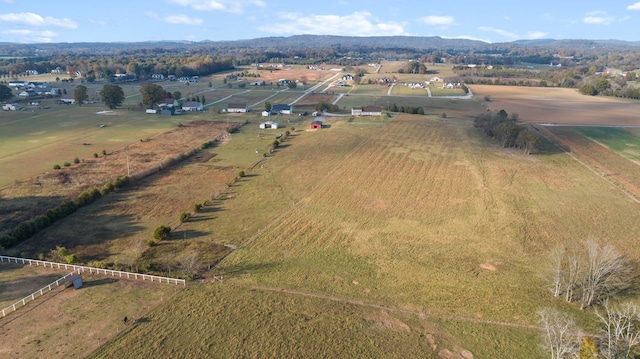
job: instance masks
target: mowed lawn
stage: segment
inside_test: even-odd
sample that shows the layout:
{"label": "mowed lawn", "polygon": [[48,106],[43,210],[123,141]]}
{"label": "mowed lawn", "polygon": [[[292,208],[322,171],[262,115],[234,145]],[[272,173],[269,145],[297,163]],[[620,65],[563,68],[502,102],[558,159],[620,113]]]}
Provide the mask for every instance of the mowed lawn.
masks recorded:
{"label": "mowed lawn", "polygon": [[[94,153],[101,154],[103,150],[110,152],[122,148],[131,143],[145,139],[166,131],[180,123],[195,120],[194,116],[187,115],[183,116],[163,117],[144,114],[140,111],[119,110],[113,115],[101,115],[95,113],[105,108],[97,106],[81,106],[53,105],[51,109],[34,112],[15,112],[3,113],[3,118],[0,122],[0,166],[3,170],[0,174],[0,188],[17,181],[51,170],[56,163],[61,166],[66,162],[72,163],[75,158],[84,159],[93,158]],[[107,127],[98,127],[102,123]]]}
{"label": "mowed lawn", "polygon": [[[225,278],[223,285],[195,287],[174,303],[181,312],[165,307],[151,314],[149,323],[129,331],[98,353],[103,357],[119,354],[143,357],[160,349],[167,353],[229,353],[233,356],[290,355],[331,356],[336,353],[370,353],[379,356],[413,353],[434,358],[441,349],[467,348],[478,357],[544,358],[539,346],[536,311],[549,305],[577,315],[584,324],[593,312],[579,312],[573,306],[551,297],[545,285],[545,258],[551,246],[595,236],[637,259],[640,255],[632,234],[640,231],[640,213],[626,195],[563,152],[529,156],[492,146],[466,119],[450,117],[398,115],[389,124],[334,122],[329,129],[299,133],[272,157],[249,171],[250,176],[232,189],[233,193],[220,204],[215,220],[189,224],[193,230],[211,230],[212,236],[236,244],[239,248],[214,269]],[[182,335],[182,328],[202,327],[197,337]],[[428,335],[437,342],[437,349],[425,348],[423,339]],[[383,339],[379,334],[374,323],[383,323]],[[233,239],[240,229],[246,234]],[[316,338],[325,344],[318,349]]]}

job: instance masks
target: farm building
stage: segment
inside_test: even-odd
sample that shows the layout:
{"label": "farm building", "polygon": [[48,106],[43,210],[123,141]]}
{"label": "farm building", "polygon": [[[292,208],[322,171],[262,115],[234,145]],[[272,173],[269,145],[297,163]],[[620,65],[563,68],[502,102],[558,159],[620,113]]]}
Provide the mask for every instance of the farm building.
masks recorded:
{"label": "farm building", "polygon": [[38,96],[37,92],[36,92],[32,90],[25,90],[27,91],[23,91],[17,96],[19,97],[25,99],[23,98],[28,98]]}
{"label": "farm building", "polygon": [[169,108],[162,109],[160,112],[161,116],[172,116],[174,113],[174,109],[173,107],[169,107]]}
{"label": "farm building", "polygon": [[322,121],[317,120],[313,120],[310,125],[310,129],[321,129],[322,127]]}
{"label": "farm building", "polygon": [[261,117],[267,117],[271,115],[271,111],[264,110],[266,111],[262,111],[261,115],[263,116]]}
{"label": "farm building", "polygon": [[248,108],[247,104],[231,103],[227,105],[227,112],[230,113],[244,113],[248,112]]}
{"label": "farm building", "polygon": [[204,109],[203,104],[197,101],[188,101],[183,103],[182,108],[183,111],[201,111]]}
{"label": "farm building", "polygon": [[380,116],[382,113],[382,108],[378,106],[363,106],[365,107],[357,108],[352,108],[352,115],[359,116]]}
{"label": "farm building", "polygon": [[253,86],[263,86],[265,85],[265,81],[261,80],[253,82],[251,82],[250,85]]}
{"label": "farm building", "polygon": [[172,98],[167,98],[156,105],[160,106],[158,107],[165,108],[171,108],[176,107],[178,106],[178,102],[176,99]]}
{"label": "farm building", "polygon": [[292,114],[292,107],[291,105],[283,104],[276,104],[272,106],[271,111],[271,112],[281,114]]}
{"label": "farm building", "polygon": [[16,111],[23,110],[23,107],[17,104],[13,103],[11,104],[6,104],[2,106],[2,109],[6,111]]}
{"label": "farm building", "polygon": [[260,126],[261,129],[277,129],[279,125],[276,122],[272,121],[268,121],[261,123]]}
{"label": "farm building", "polygon": [[60,101],[60,103],[67,104],[75,104],[75,100],[73,96],[74,95],[68,94],[67,95],[63,95],[58,101]]}
{"label": "farm building", "polygon": [[74,289],[78,289],[82,287],[83,283],[82,279],[80,275],[71,275],[65,279],[65,288],[71,287],[73,285]]}

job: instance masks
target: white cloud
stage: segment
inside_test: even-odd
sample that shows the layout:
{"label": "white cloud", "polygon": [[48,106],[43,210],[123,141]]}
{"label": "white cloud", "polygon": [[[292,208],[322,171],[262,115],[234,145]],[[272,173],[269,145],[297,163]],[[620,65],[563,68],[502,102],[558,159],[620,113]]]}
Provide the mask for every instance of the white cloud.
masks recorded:
{"label": "white cloud", "polygon": [[274,24],[268,24],[259,28],[263,31],[282,35],[289,34],[337,35],[352,36],[381,36],[404,35],[406,34],[402,25],[397,23],[389,22],[379,22],[376,18],[375,20],[369,12],[355,12],[347,16],[329,15],[304,15],[296,13],[284,13],[279,15],[281,21]]}
{"label": "white cloud", "polygon": [[487,43],[491,43],[491,41],[489,40],[471,36],[461,35],[459,36],[450,37],[446,36],[440,36],[441,38],[446,39],[459,39],[470,40],[479,41]]}
{"label": "white cloud", "polygon": [[518,39],[520,37],[515,33],[509,32],[505,30],[495,28],[486,26],[482,26],[477,28],[482,31],[484,31],[493,32],[503,36],[506,37],[514,39]]}
{"label": "white cloud", "polygon": [[106,22],[102,20],[90,19],[88,21],[93,24],[101,25],[102,26],[106,25]]}
{"label": "white cloud", "polygon": [[4,35],[8,35],[16,38],[16,42],[46,43],[53,41],[53,38],[58,36],[58,34],[54,32],[47,30],[40,31],[26,30],[5,30],[0,33]]}
{"label": "white cloud", "polygon": [[189,16],[181,14],[177,14],[173,15],[170,15],[163,18],[162,20],[167,23],[172,24],[195,25],[201,25],[203,22],[203,20],[199,18],[190,18]]}
{"label": "white cloud", "polygon": [[247,7],[266,7],[266,3],[262,0],[166,0],[170,3],[176,4],[181,6],[190,7],[195,10],[202,11],[222,11],[239,14],[244,12]]}
{"label": "white cloud", "polygon": [[527,32],[527,36],[525,36],[529,39],[540,39],[545,38],[548,34],[549,33],[538,31],[529,31],[531,32]]}
{"label": "white cloud", "polygon": [[606,12],[600,11],[593,11],[595,12],[591,12],[587,13],[583,19],[583,22],[587,24],[606,25],[611,24],[615,20],[613,16],[608,16]]}
{"label": "white cloud", "polygon": [[633,4],[626,7],[628,8],[625,9],[630,10],[640,10],[640,2],[637,2]]}
{"label": "white cloud", "polygon": [[74,21],[66,18],[62,19],[55,18],[51,17],[43,17],[37,14],[28,12],[29,13],[14,13],[0,14],[0,22],[3,22],[21,24],[31,26],[55,26],[70,29],[76,29],[78,24]]}
{"label": "white cloud", "polygon": [[450,16],[427,16],[425,17],[419,18],[422,22],[428,25],[435,26],[445,26],[453,24],[455,21],[454,17]]}

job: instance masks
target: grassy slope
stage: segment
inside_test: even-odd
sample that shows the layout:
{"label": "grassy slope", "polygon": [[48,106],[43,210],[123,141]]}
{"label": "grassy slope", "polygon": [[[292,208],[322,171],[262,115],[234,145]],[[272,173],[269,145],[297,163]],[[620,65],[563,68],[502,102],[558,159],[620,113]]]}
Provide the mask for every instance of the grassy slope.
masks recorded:
{"label": "grassy slope", "polygon": [[[629,233],[639,230],[633,203],[565,154],[551,154],[527,158],[491,148],[466,122],[401,116],[387,126],[336,123],[328,130],[301,133],[290,145],[249,173],[254,175],[234,189],[234,198],[223,203],[217,219],[218,236],[232,240],[239,229],[258,229],[256,236],[235,238],[240,247],[215,270],[230,284],[288,289],[419,312],[424,316],[391,315],[415,331],[425,327],[432,328],[435,337],[450,347],[463,346],[481,357],[540,357],[535,329],[503,327],[474,320],[500,321],[526,325],[536,325],[536,310],[545,305],[576,311],[548,296],[541,273],[546,249],[551,243],[594,235],[615,242],[637,257],[636,250],[626,245]],[[191,344],[195,353],[220,352],[236,355],[298,353],[285,339],[273,339],[270,345],[251,342],[252,338],[280,332],[295,324],[299,304],[312,312],[335,305],[334,301],[278,298],[299,303],[271,308],[271,315],[280,319],[263,324],[247,323],[247,313],[257,309],[256,317],[265,315],[259,304],[271,291],[234,289],[237,307],[246,308],[242,315],[226,307],[232,319],[200,314],[200,309],[193,309],[199,325],[224,329],[211,331],[209,340]],[[125,334],[103,352],[112,355],[158,330],[152,327]],[[353,345],[348,338],[367,336],[369,328],[352,325],[339,335],[347,340],[323,350],[349,350]],[[354,315],[362,322],[370,315],[369,306],[359,306],[328,321],[339,324]],[[179,354],[186,338],[162,339],[167,351]],[[423,353],[423,344],[410,336],[402,338],[403,345],[415,353]],[[305,336],[299,345],[313,354],[330,355],[327,351],[317,352]],[[168,311],[154,313],[161,327],[170,322]],[[243,347],[233,344],[247,328],[252,328]],[[429,315],[458,318],[454,320],[427,320]],[[392,348],[380,347],[376,353],[400,349],[398,345]],[[250,208],[253,218],[237,218]],[[496,267],[495,271],[481,268],[486,264]],[[222,286],[215,291],[231,290]],[[185,298],[186,302],[201,302]]]}
{"label": "grassy slope", "polygon": [[[401,316],[397,319],[380,309],[363,309],[349,304],[330,302],[315,298],[298,297],[276,292],[259,292],[223,285],[207,285],[190,288],[175,297],[172,306],[166,306],[145,317],[145,321],[93,354],[90,358],[111,358],[115,357],[142,358],[152,356],[181,357],[288,357],[307,358],[330,357],[375,357],[436,358],[424,337],[429,331],[423,324],[410,316]],[[177,323],[174,318],[182,318]]]}

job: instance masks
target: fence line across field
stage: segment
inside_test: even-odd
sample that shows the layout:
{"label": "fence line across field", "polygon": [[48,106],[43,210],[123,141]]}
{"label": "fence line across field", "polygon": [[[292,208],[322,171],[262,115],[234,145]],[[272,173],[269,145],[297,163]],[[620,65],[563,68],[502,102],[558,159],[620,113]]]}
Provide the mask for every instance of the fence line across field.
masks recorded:
{"label": "fence line across field", "polygon": [[57,287],[66,280],[69,276],[86,272],[105,275],[114,277],[141,280],[147,280],[154,282],[181,285],[186,285],[185,279],[180,279],[129,272],[90,267],[38,260],[5,256],[0,256],[0,262],[16,263],[37,266],[41,266],[47,268],[55,268],[59,269],[72,270],[72,272],[60,278],[54,282],[1,310],[3,319],[8,314],[27,304],[29,302],[49,291]]}
{"label": "fence line across field", "polygon": [[83,266],[61,263],[14,257],[4,256],[0,256],[0,262],[19,263],[38,266],[61,269],[70,270],[80,273],[86,272],[111,276],[115,277],[142,280],[147,280],[154,282],[181,285],[186,285],[186,281],[184,279],[180,279],[144,274],[129,272],[106,269]]}
{"label": "fence line across field", "polygon": [[75,274],[75,272],[71,272],[52,283],[29,295],[7,307],[1,310],[3,318],[8,314],[16,310],[21,307],[26,306],[27,302],[34,301],[38,297],[43,295],[47,292],[52,290],[57,287],[62,283],[65,282],[66,278]]}

